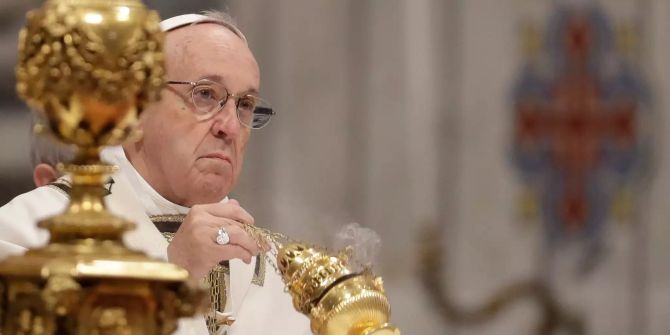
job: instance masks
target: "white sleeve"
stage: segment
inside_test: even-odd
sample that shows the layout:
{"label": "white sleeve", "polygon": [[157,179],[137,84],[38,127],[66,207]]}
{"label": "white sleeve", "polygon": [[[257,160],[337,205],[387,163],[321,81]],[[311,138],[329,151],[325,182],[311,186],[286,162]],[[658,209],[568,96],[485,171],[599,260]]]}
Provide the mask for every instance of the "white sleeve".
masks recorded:
{"label": "white sleeve", "polygon": [[48,217],[61,213],[65,208],[68,202],[68,197],[64,192],[53,186],[43,186],[18,196],[0,208],[0,259],[4,258],[10,255],[19,254],[23,252],[27,249],[44,245],[48,240],[48,232],[37,227],[37,222]]}

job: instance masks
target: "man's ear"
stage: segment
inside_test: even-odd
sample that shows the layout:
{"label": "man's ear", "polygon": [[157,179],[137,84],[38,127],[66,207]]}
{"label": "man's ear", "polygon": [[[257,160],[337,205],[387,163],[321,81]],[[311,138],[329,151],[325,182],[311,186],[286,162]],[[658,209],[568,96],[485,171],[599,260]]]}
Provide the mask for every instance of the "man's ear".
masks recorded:
{"label": "man's ear", "polygon": [[34,168],[33,175],[33,180],[36,187],[40,187],[48,184],[56,180],[59,176],[59,174],[53,166],[44,163],[40,163]]}

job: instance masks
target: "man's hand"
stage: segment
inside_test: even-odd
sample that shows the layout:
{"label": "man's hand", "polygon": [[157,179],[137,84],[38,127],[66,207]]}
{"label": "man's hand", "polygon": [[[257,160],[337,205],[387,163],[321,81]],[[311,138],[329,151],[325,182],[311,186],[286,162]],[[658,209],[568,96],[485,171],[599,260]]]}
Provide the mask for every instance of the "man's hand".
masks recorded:
{"label": "man's hand", "polygon": [[[193,206],[178,229],[167,249],[168,260],[188,270],[192,277],[200,279],[204,277],[213,267],[221,261],[237,258],[249,264],[253,256],[257,255],[259,251],[256,241],[250,237],[244,229],[242,225],[254,225],[254,218],[234,200],[229,200],[228,202]],[[218,231],[223,226],[230,238],[230,242],[225,245],[219,245],[215,242]]]}

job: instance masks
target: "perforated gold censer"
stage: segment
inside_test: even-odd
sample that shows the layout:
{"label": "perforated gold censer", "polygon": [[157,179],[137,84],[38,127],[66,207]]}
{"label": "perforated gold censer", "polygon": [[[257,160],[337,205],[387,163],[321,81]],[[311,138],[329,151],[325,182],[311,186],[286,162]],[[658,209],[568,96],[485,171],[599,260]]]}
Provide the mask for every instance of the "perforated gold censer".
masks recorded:
{"label": "perforated gold censer", "polygon": [[385,294],[382,278],[375,276],[369,268],[362,271],[354,271],[349,263],[349,254],[347,250],[333,253],[308,243],[298,242],[284,235],[254,226],[248,226],[247,231],[274,256],[271,262],[282,277],[288,291],[292,297],[294,308],[309,317],[312,332],[317,335],[400,335],[400,330],[390,324],[391,307]]}
{"label": "perforated gold censer", "polygon": [[295,308],[310,317],[312,332],[319,335],[400,335],[400,331],[389,323],[390,305],[385,294],[381,277],[375,277],[370,271],[352,272],[347,265],[347,257],[344,253],[334,256],[304,244],[290,244],[281,247],[277,258],[280,271],[292,297]]}
{"label": "perforated gold censer", "polygon": [[154,260],[141,253],[129,250],[122,242],[121,235],[135,225],[108,212],[103,201],[105,191],[103,184],[115,168],[100,161],[99,154],[102,146],[120,144],[135,132],[135,124],[141,106],[157,98],[163,83],[164,70],[161,33],[157,13],[146,9],[139,0],[52,0],[27,14],[27,26],[20,32],[19,61],[16,70],[18,93],[29,105],[43,114],[46,128],[58,139],[77,148],[76,159],[61,168],[72,175],[71,200],[64,213],[37,223],[51,234],[48,245],[27,251],[24,255],[11,257],[0,262],[0,315],[2,334],[170,334],[175,330],[178,318],[194,315],[203,305],[206,292],[189,284],[187,271],[172,264]]}

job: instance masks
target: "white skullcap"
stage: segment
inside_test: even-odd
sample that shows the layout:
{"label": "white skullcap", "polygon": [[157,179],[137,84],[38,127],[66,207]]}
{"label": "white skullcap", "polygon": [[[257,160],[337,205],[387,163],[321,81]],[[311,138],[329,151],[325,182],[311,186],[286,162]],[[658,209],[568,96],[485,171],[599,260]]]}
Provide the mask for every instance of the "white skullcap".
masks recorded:
{"label": "white skullcap", "polygon": [[247,44],[247,40],[243,33],[236,27],[232,24],[223,20],[199,14],[183,14],[166,19],[160,22],[160,26],[162,31],[166,32],[174,30],[184,26],[197,24],[202,23],[213,23],[221,25],[227,28],[237,35],[241,39]]}

